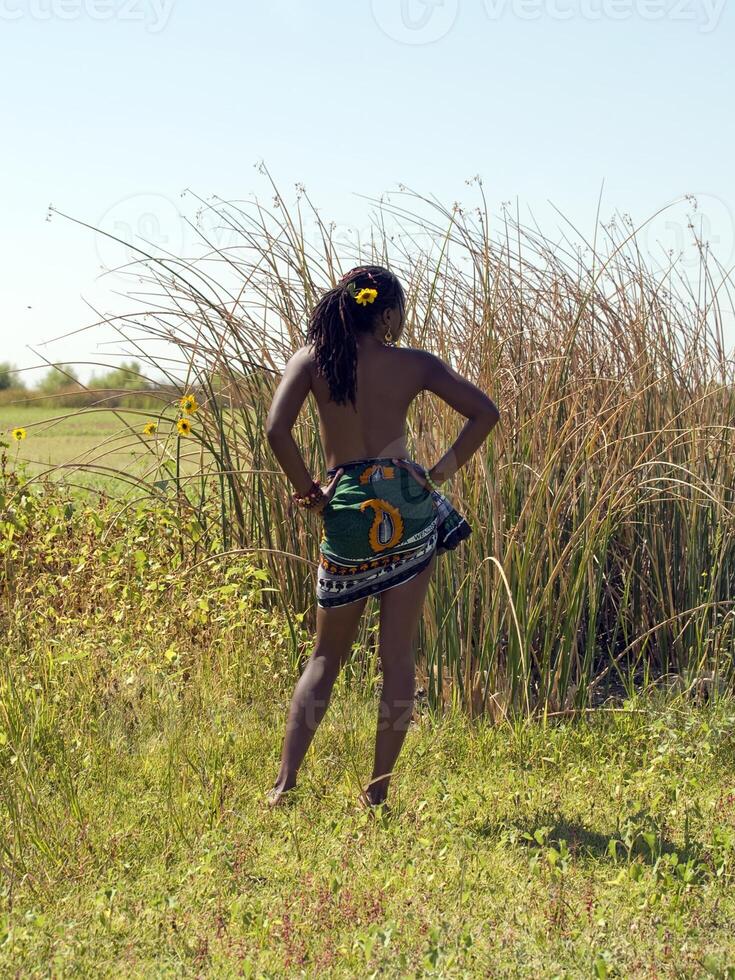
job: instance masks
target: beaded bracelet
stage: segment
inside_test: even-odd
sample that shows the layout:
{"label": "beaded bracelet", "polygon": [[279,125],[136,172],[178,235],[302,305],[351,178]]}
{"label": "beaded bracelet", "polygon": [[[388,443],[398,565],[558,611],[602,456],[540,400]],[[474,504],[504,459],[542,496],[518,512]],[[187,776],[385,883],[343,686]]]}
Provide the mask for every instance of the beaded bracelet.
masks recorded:
{"label": "beaded bracelet", "polygon": [[424,477],[428,486],[431,490],[436,492],[440,492],[438,485],[435,482],[429,475],[428,471],[424,471]]}
{"label": "beaded bracelet", "polygon": [[305,494],[300,494],[296,492],[291,493],[292,498],[297,505],[308,509],[312,508],[325,496],[317,481],[312,481],[312,485]]}

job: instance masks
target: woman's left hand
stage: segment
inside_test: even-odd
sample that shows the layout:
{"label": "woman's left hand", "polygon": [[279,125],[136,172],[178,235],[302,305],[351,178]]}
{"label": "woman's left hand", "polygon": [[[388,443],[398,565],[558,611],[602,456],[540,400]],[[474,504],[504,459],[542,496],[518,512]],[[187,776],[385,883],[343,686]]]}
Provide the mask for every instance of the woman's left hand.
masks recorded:
{"label": "woman's left hand", "polygon": [[337,484],[344,471],[340,467],[334,475],[331,481],[327,484],[321,487],[324,496],[317,505],[309,509],[313,512],[320,513],[324,510],[336,491]]}

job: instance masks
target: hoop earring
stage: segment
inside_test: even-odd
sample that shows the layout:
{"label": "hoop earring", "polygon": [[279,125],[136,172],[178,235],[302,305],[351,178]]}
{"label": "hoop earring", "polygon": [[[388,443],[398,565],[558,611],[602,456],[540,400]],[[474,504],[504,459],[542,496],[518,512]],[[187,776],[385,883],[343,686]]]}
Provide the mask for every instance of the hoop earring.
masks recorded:
{"label": "hoop earring", "polygon": [[385,335],[385,341],[388,345],[392,345],[394,343],[393,339],[392,332],[389,328]]}

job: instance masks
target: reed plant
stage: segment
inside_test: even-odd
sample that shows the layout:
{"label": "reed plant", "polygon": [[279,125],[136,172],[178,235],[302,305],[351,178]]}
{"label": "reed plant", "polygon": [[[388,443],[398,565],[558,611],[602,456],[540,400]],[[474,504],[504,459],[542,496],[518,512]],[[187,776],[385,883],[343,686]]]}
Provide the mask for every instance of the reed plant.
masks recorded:
{"label": "reed plant", "polygon": [[[287,484],[264,439],[264,420],[282,365],[304,339],[306,319],[319,294],[358,261],[387,264],[403,279],[409,300],[404,344],[433,351],[489,393],[499,406],[502,420],[490,439],[445,489],[474,532],[451,557],[439,558],[416,651],[420,682],[432,704],[461,706],[472,715],[561,714],[587,710],[613,695],[669,684],[710,696],[732,683],[735,558],[733,510],[735,478],[733,361],[724,344],[723,321],[732,314],[729,274],[699,242],[700,265],[695,275],[685,275],[675,256],[662,268],[642,250],[640,232],[625,215],[600,225],[592,242],[572,231],[556,241],[505,211],[492,219],[479,179],[476,207],[446,206],[406,188],[373,202],[370,232],[358,238],[327,222],[301,186],[290,204],[272,181],[266,201],[200,200],[194,227],[204,247],[193,259],[142,248],[129,272],[131,309],[115,321],[139,358],[156,369],[182,395],[193,392],[198,404],[189,437],[178,434],[167,403],[153,417],[162,423],[147,479],[136,484],[140,493],[168,493],[174,486],[183,523],[197,531],[181,536],[181,561],[218,561],[243,552],[257,556],[275,585],[269,601],[279,604],[293,628],[294,661],[308,653],[297,625],[313,626],[315,569],[320,526],[292,510]],[[427,392],[411,408],[407,432],[413,456],[429,467],[456,436],[462,419]],[[294,432],[308,467],[325,475],[315,404],[309,398]],[[375,625],[374,608],[363,622],[359,648],[369,653]],[[144,441],[127,414],[124,422],[132,443]],[[167,359],[154,355],[163,340],[174,353]]]}

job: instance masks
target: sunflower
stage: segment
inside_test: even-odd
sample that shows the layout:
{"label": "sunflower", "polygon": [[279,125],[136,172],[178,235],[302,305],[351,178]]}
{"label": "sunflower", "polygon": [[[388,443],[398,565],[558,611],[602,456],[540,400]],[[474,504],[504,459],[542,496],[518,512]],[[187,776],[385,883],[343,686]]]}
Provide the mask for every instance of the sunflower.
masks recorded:
{"label": "sunflower", "polygon": [[150,421],[145,424],[143,431],[144,435],[150,436],[156,433],[157,429],[157,423],[153,421]]}
{"label": "sunflower", "polygon": [[18,427],[12,430],[12,436],[15,441],[20,441],[26,438],[26,431],[23,427]]}
{"label": "sunflower", "polygon": [[368,303],[372,304],[377,297],[378,291],[373,288],[361,288],[355,297],[356,302],[360,305],[366,306]]}
{"label": "sunflower", "polygon": [[194,395],[190,393],[183,396],[180,400],[180,406],[182,410],[188,414],[192,414],[198,409],[198,404]]}
{"label": "sunflower", "polygon": [[189,420],[185,418],[180,418],[177,422],[177,429],[179,434],[184,436],[188,436],[191,434],[192,428],[191,424]]}

